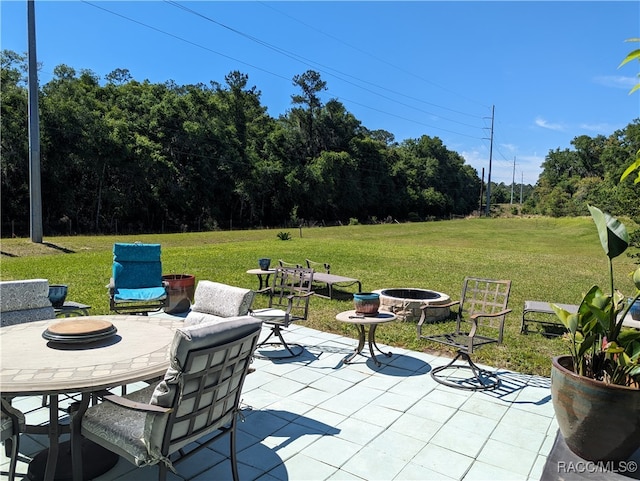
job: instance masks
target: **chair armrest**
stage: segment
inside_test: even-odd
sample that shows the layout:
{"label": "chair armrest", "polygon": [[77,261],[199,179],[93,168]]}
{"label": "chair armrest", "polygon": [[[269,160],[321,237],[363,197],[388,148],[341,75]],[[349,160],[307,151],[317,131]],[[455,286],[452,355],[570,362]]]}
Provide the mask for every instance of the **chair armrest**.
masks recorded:
{"label": "chair armrest", "polygon": [[261,289],[254,291],[257,293],[266,293],[272,291],[272,287],[270,286]]}
{"label": "chair armrest", "polygon": [[327,274],[331,273],[330,272],[330,265],[331,264],[327,263],[316,262],[309,259],[305,259],[308,268],[311,268],[315,270],[314,266],[321,265],[323,266]]}
{"label": "chair armrest", "polygon": [[137,402],[131,400],[117,395],[110,394],[103,396],[104,401],[105,400],[126,408],[137,410],[150,412],[167,413],[171,412],[173,408],[166,408],[161,406]]}
{"label": "chair armrest", "polygon": [[475,320],[479,318],[486,317],[499,317],[507,314],[513,311],[511,310],[513,309],[507,309],[494,313],[475,313],[469,317],[471,320]]}

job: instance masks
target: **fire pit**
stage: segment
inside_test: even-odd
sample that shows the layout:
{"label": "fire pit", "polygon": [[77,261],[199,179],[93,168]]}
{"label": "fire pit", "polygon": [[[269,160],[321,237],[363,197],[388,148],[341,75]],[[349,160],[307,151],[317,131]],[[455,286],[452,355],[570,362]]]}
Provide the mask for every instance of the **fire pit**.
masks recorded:
{"label": "fire pit", "polygon": [[[422,312],[420,307],[424,305],[429,305],[436,306],[449,303],[451,298],[446,294],[430,290],[417,288],[387,288],[373,291],[380,295],[380,309],[389,311],[395,313],[398,319],[406,321],[418,321]],[[448,306],[436,309],[432,309],[427,312],[428,316],[425,322],[435,322],[447,318],[451,312]]]}

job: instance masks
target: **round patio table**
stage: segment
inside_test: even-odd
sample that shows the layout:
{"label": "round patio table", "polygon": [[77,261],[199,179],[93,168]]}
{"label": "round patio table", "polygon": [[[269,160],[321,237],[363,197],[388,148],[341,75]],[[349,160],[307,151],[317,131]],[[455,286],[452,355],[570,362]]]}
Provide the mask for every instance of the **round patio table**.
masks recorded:
{"label": "round patio table", "polygon": [[157,316],[115,315],[81,317],[83,322],[110,323],[118,330],[112,335],[89,343],[49,341],[42,336],[48,328],[62,322],[76,322],[80,318],[54,319],[0,327],[0,381],[2,402],[10,402],[11,398],[18,396],[49,396],[49,423],[45,426],[27,426],[26,432],[49,434],[49,448],[45,455],[36,455],[32,463],[46,459],[45,466],[34,467],[35,472],[44,471],[42,479],[52,480],[66,476],[56,472],[59,457],[64,458],[58,438],[61,434],[79,429],[82,416],[76,415],[71,416],[71,426],[61,426],[58,421],[58,396],[67,393],[82,393],[80,413],[84,411],[92,394],[102,390],[135,382],[153,379],[164,375],[169,365],[169,350],[176,328],[184,324],[182,318],[170,319]]}
{"label": "round patio table", "polygon": [[359,332],[358,345],[353,353],[344,360],[345,364],[349,363],[354,359],[356,355],[361,354],[365,344],[366,331],[366,327],[369,326],[368,338],[367,339],[371,358],[378,368],[381,364],[375,356],[374,348],[381,354],[387,357],[391,357],[393,353],[389,352],[385,353],[376,345],[375,336],[376,329],[379,324],[390,322],[395,320],[398,317],[393,313],[385,311],[380,311],[374,316],[369,316],[357,314],[355,310],[351,310],[338,313],[335,318],[339,321],[356,325]]}

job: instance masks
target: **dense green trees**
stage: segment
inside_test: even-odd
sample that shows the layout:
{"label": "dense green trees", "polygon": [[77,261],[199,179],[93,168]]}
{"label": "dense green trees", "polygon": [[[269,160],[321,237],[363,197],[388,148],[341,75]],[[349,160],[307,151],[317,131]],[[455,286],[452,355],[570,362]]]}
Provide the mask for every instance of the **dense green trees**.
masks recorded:
{"label": "dense green trees", "polygon": [[543,170],[534,191],[525,204],[526,212],[555,216],[589,215],[587,204],[593,204],[616,216],[627,215],[640,221],[640,190],[634,185],[632,176],[620,181],[621,176],[640,148],[640,119],[635,119],[631,124],[607,137],[600,135],[593,138],[583,135],[575,138],[571,143],[573,149],[555,150],[548,153],[542,166]]}
{"label": "dense green trees", "polygon": [[[135,81],[126,69],[116,69],[101,80],[91,72],[59,64],[54,71],[54,78],[40,88],[41,158],[44,232],[48,235],[60,233],[113,233],[297,225],[303,222],[349,222],[353,217],[363,221],[391,217],[401,220],[469,214],[476,206],[481,184],[477,174],[457,153],[448,150],[438,138],[426,136],[397,143],[387,131],[369,131],[335,98],[323,103],[319,95],[327,86],[316,71],[308,71],[293,78],[292,109],[278,118],[270,117],[261,102],[259,89],[250,86],[248,76],[234,70],[220,83],[177,86],[172,80],[161,84]],[[28,145],[25,58],[11,51],[2,51],[2,126],[1,190],[3,235],[10,234],[9,226],[14,224],[17,235],[28,233]]]}
{"label": "dense green trees", "polygon": [[[327,86],[318,73],[310,70],[293,78],[292,108],[277,119],[269,116],[256,87],[250,85],[248,75],[236,71],[228,73],[223,82],[180,86],[171,81],[160,84],[136,81],[126,69],[117,69],[101,80],[90,71],[59,65],[54,70],[54,78],[40,88],[40,100],[43,219],[46,234],[71,233],[129,233],[265,226],[294,226],[303,223],[365,222],[378,219],[419,220],[466,215],[479,208],[481,184],[478,174],[459,154],[448,149],[438,137],[426,136],[396,142],[392,134],[382,130],[370,131],[335,98],[323,103],[320,94]],[[587,202],[616,215],[628,215],[640,220],[640,192],[630,176],[620,183],[619,179],[640,148],[640,118],[609,136],[577,136],[571,143],[572,148],[549,151],[536,187],[524,186],[525,212],[555,216],[587,215]],[[1,172],[2,234],[27,235],[29,213],[27,99],[25,57],[9,51],[1,52]],[[492,184],[492,204],[511,202],[511,185]],[[513,193],[515,203],[521,199],[519,191]]]}

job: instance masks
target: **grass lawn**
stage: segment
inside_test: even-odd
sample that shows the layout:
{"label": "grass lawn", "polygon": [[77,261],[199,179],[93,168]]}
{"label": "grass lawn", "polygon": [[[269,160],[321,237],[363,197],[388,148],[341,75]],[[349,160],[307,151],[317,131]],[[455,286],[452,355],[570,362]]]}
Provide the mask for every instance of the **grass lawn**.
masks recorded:
{"label": "grass lawn", "polygon": [[[58,237],[46,238],[44,244],[32,244],[29,239],[1,239],[0,280],[46,278],[50,283],[69,284],[68,299],[92,305],[91,314],[109,313],[106,287],[111,274],[113,242],[153,242],[162,244],[163,271],[168,274],[190,273],[196,277],[249,288],[257,289],[257,276],[246,275],[246,270],[258,267],[257,258],[270,257],[273,265],[278,259],[303,263],[305,258],[332,264],[332,273],[361,279],[364,291],[382,288],[401,287],[425,288],[446,293],[454,300],[458,300],[464,276],[513,280],[509,307],[514,310],[507,318],[504,343],[479,349],[473,356],[476,361],[525,373],[550,375],[550,356],[566,353],[562,338],[548,339],[539,334],[520,335],[523,302],[530,299],[575,304],[594,283],[607,290],[607,262],[600,246],[596,230],[590,218],[579,218],[520,218],[470,219],[423,223],[350,226],[155,235]],[[352,308],[351,288],[341,289],[341,298],[332,300],[314,297],[311,302],[309,327],[356,337],[355,327],[335,321],[338,312]],[[453,352],[443,346],[416,339],[415,322],[399,322],[379,327],[377,337],[378,342],[418,350],[437,350],[448,356]],[[632,260],[624,254],[614,262],[618,289],[629,296],[634,290],[629,274],[635,268]],[[454,321],[446,321],[427,327],[429,332],[453,330]],[[257,296],[255,307],[266,306],[266,296]],[[289,232],[292,240],[282,241],[276,236],[280,232]]]}

